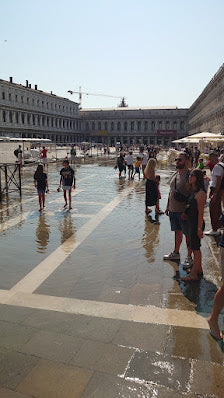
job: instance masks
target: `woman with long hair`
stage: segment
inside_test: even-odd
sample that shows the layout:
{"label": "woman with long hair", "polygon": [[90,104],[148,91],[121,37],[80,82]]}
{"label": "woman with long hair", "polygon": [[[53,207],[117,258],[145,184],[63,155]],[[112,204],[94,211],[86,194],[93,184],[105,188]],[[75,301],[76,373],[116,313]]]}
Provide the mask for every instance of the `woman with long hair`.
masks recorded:
{"label": "woman with long hair", "polygon": [[190,196],[188,200],[188,204],[185,212],[187,216],[188,226],[188,230],[189,248],[192,250],[194,258],[193,261],[193,266],[188,276],[181,278],[182,281],[187,282],[197,281],[202,277],[203,273],[201,262],[201,252],[200,248],[201,244],[201,240],[203,237],[204,223],[203,218],[204,212],[204,208],[206,201],[206,190],[205,192],[203,173],[200,169],[193,169],[190,173],[189,178],[190,192]]}
{"label": "woman with long hair", "polygon": [[41,211],[45,206],[45,195],[46,189],[48,193],[48,185],[47,176],[43,171],[43,165],[41,164],[39,164],[34,175],[34,184],[37,189],[39,201],[39,207],[40,205],[39,211]]}
{"label": "woman with long hair", "polygon": [[144,170],[144,178],[146,178],[146,198],[145,203],[146,207],[145,210],[146,214],[150,212],[151,211],[147,208],[151,206],[156,206],[158,197],[158,193],[156,177],[155,178],[156,161],[154,158],[150,158]]}

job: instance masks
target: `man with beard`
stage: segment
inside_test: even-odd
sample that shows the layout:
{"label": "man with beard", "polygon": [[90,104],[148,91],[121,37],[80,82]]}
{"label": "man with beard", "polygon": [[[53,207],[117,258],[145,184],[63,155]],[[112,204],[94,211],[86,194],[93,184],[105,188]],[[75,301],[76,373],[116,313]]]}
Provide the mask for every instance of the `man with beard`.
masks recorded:
{"label": "man with beard", "polygon": [[[170,190],[169,194],[166,208],[165,213],[170,219],[171,231],[175,231],[175,240],[174,251],[163,257],[164,260],[175,261],[180,260],[180,256],[179,249],[182,242],[183,234],[184,233],[186,237],[186,243],[188,242],[187,231],[187,223],[184,219],[183,213],[184,213],[186,206],[187,198],[189,194],[188,187],[188,183],[187,185],[189,175],[188,162],[188,154],[185,152],[180,152],[177,158],[175,159],[176,163],[176,167],[177,171],[171,179],[170,184]],[[191,255],[191,251],[192,250],[188,249],[188,255],[184,263],[184,269],[190,268],[193,263]]]}

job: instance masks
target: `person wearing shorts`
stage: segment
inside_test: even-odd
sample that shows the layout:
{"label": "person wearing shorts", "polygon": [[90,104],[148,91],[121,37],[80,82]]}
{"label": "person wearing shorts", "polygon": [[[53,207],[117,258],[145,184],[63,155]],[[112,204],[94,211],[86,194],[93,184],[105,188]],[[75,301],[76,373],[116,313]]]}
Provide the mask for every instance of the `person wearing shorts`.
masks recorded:
{"label": "person wearing shorts", "polygon": [[42,157],[42,162],[45,168],[45,166],[46,164],[48,168],[47,153],[48,149],[45,148],[45,146],[43,146],[43,149],[40,153]]}
{"label": "person wearing shorts", "polygon": [[166,208],[165,213],[169,217],[170,221],[171,231],[175,231],[175,241],[174,248],[173,252],[169,253],[168,255],[164,255],[163,259],[171,261],[180,261],[180,255],[179,251],[182,241],[184,233],[186,238],[186,242],[188,250],[188,255],[184,263],[184,267],[185,266],[192,264],[191,251],[188,246],[188,236],[187,223],[183,215],[185,211],[186,207],[186,202],[180,202],[174,198],[174,191],[177,189],[183,195],[187,197],[189,193],[187,182],[189,173],[188,164],[188,155],[184,152],[180,152],[176,160],[176,167],[177,171],[171,179],[170,184],[170,190],[169,194]]}
{"label": "person wearing shorts", "polygon": [[60,172],[61,177],[60,180],[59,187],[61,187],[61,184],[64,193],[64,197],[65,203],[64,207],[66,207],[68,203],[67,202],[67,193],[68,191],[69,203],[69,210],[72,209],[71,204],[71,194],[72,186],[73,186],[75,190],[75,179],[74,170],[69,166],[69,162],[66,158],[63,162],[63,167]]}

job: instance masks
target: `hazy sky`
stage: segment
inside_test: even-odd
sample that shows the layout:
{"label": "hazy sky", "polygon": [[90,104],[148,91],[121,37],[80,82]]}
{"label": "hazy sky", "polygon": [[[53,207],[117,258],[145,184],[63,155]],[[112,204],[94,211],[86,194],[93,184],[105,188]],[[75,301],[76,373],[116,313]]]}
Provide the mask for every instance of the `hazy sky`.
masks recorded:
{"label": "hazy sky", "polygon": [[[39,89],[78,101],[78,96],[68,94],[66,90],[78,90],[80,85],[83,91],[126,97],[129,106],[167,106],[189,107],[201,92],[224,61],[223,53],[224,25],[224,0],[78,0],[0,0],[1,15],[0,20],[0,78],[6,80],[13,75],[14,82],[25,84],[26,78],[32,85],[37,84]],[[116,107],[120,99],[92,96],[83,96],[83,107]]]}

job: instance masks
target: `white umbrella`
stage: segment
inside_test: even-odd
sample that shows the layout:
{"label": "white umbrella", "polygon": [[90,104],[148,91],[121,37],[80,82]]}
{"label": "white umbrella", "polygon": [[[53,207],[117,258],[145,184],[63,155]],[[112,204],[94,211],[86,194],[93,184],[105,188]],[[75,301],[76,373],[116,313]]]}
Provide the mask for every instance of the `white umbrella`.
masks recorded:
{"label": "white umbrella", "polygon": [[208,132],[200,132],[202,133],[198,133],[185,137],[186,138],[189,140],[195,139],[204,140],[209,140],[213,139],[212,140],[216,138],[224,138],[221,134],[216,134]]}

